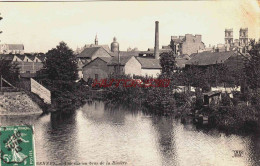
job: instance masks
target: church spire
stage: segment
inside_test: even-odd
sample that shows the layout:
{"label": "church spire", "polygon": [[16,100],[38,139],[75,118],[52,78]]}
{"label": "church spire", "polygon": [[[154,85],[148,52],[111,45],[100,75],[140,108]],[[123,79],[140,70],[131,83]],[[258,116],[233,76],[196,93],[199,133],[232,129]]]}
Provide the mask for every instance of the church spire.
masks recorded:
{"label": "church spire", "polygon": [[98,40],[97,35],[96,33],[95,40],[95,45],[98,45]]}

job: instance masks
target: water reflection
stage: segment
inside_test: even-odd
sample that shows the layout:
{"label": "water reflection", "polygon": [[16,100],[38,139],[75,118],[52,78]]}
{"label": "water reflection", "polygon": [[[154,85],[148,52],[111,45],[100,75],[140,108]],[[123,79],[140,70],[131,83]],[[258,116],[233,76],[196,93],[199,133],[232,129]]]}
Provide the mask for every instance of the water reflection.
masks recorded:
{"label": "water reflection", "polygon": [[[34,125],[35,131],[36,153],[37,161],[53,161],[57,163],[66,161],[93,162],[110,161],[126,161],[129,166],[196,166],[200,165],[205,166],[219,166],[234,165],[249,166],[260,165],[260,134],[256,134],[247,136],[227,135],[214,130],[202,130],[197,128],[188,121],[185,125],[170,117],[154,115],[143,112],[140,106],[136,108],[120,104],[112,104],[95,101],[88,103],[73,113],[61,114],[55,113],[43,116],[15,117],[0,117],[0,121],[1,125],[13,125],[30,124]],[[243,156],[239,157],[234,157],[233,150],[243,150]]]}
{"label": "water reflection", "polygon": [[76,160],[77,162],[77,155],[74,155],[79,153],[78,149],[77,138],[77,126],[75,113],[71,113],[62,114],[58,113],[52,113],[50,116],[50,122],[48,130],[46,134],[44,134],[44,138],[48,144],[46,145],[52,147],[45,152],[47,152],[47,156],[50,161],[55,161],[59,163],[61,163],[65,161],[72,161]]}
{"label": "water reflection", "polygon": [[157,133],[159,147],[162,160],[162,165],[164,166],[173,165],[177,165],[176,153],[175,146],[174,137],[173,122],[173,118],[169,117],[166,117],[152,116],[152,123]]}

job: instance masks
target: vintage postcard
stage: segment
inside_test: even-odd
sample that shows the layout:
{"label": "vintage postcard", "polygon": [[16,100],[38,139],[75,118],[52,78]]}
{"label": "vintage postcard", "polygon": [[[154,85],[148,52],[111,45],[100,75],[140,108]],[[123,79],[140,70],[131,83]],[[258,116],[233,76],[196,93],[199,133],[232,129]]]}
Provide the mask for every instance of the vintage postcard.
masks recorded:
{"label": "vintage postcard", "polygon": [[260,0],[209,0],[137,1],[125,1],[47,0],[0,0],[0,132],[1,166],[152,166],[260,166],[260,14]]}

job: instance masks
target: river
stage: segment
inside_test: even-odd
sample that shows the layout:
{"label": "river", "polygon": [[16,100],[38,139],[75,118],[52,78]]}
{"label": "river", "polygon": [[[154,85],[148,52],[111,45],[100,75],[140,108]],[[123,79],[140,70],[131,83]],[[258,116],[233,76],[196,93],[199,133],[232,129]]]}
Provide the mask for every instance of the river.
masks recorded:
{"label": "river", "polygon": [[[52,162],[59,163],[70,162],[82,165],[90,163],[100,165],[102,161],[105,165],[117,163],[117,165],[138,166],[234,166],[251,166],[260,165],[260,135],[256,134],[247,136],[242,136],[230,134],[229,135],[213,130],[202,130],[190,123],[184,125],[174,118],[147,114],[137,109],[131,110],[121,106],[114,107],[110,107],[101,102],[96,101],[91,103],[86,104],[73,113],[67,114],[51,114],[43,116],[15,117],[1,117],[1,125],[5,126],[9,125],[30,124],[34,125],[36,156],[38,165],[43,165],[43,162]],[[242,152],[241,156],[234,156],[234,149]]]}

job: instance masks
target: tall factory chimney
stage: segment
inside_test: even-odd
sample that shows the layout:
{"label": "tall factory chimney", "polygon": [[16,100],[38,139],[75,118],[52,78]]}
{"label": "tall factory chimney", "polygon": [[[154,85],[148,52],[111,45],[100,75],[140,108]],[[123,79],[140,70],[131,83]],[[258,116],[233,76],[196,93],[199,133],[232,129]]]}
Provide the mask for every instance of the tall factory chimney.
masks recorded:
{"label": "tall factory chimney", "polygon": [[155,42],[154,53],[155,59],[159,59],[159,21],[156,21],[155,24]]}

